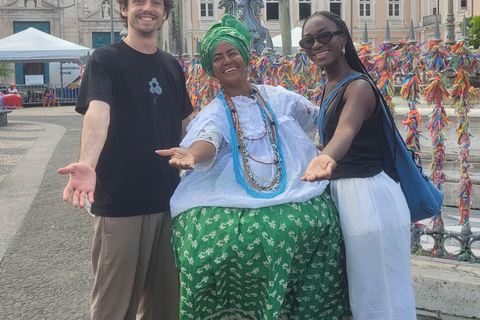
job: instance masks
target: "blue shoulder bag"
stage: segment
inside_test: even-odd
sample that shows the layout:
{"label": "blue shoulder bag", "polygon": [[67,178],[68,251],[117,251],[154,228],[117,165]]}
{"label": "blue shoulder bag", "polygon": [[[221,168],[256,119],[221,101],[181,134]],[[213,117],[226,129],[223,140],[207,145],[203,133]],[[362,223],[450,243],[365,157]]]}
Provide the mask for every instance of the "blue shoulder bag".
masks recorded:
{"label": "blue shoulder bag", "polygon": [[409,207],[412,223],[428,218],[432,217],[438,213],[442,206],[444,198],[443,192],[436,188],[434,185],[424,173],[421,167],[416,160],[417,155],[408,148],[403,139],[395,124],[393,116],[384,98],[377,88],[368,77],[363,76],[369,81],[377,95],[382,108],[381,125],[382,129],[382,154],[384,171],[394,180],[399,181]]}
{"label": "blue shoulder bag", "polygon": [[443,204],[444,194],[438,189],[434,185],[423,172],[421,166],[417,164],[416,159],[417,155],[407,147],[402,137],[395,124],[394,119],[390,111],[386,102],[376,86],[369,77],[363,74],[358,73],[345,82],[345,85],[356,79],[361,78],[369,82],[377,96],[382,112],[380,117],[382,134],[381,146],[383,161],[383,170],[394,180],[400,182],[401,188],[405,196],[410,212],[412,223],[434,216],[439,212]]}

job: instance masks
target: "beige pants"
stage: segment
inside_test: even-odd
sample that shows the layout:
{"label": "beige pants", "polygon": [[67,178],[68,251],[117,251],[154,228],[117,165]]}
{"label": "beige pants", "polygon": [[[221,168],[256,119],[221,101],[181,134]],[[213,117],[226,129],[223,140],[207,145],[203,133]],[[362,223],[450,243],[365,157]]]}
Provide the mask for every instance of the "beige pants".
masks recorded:
{"label": "beige pants", "polygon": [[171,244],[171,230],[172,222],[170,212],[128,217],[102,217],[96,216],[94,224],[95,232],[93,241],[92,260],[94,275],[94,282],[91,301],[91,320],[132,320],[136,319],[149,320],[174,320],[179,318],[179,281],[178,272],[175,266]]}

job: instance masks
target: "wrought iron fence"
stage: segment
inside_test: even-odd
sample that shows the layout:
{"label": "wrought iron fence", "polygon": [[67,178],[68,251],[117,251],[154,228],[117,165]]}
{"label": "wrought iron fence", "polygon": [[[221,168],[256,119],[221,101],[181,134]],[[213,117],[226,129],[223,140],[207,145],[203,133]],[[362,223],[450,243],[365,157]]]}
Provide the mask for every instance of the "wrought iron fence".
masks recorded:
{"label": "wrought iron fence", "polygon": [[[75,104],[78,95],[79,89],[79,85],[68,85],[54,84],[52,83],[47,85],[54,93],[55,104],[58,105]],[[44,85],[33,85],[17,84],[16,87],[24,105],[36,105],[43,104],[43,93]],[[0,85],[0,91],[6,94],[7,85]]]}
{"label": "wrought iron fence", "polygon": [[480,233],[472,233],[471,231],[467,230],[463,232],[447,231],[442,228],[431,228],[419,225],[413,225],[411,232],[411,253],[415,255],[423,255],[433,257],[450,259],[460,261],[465,261],[473,263],[480,263]]}

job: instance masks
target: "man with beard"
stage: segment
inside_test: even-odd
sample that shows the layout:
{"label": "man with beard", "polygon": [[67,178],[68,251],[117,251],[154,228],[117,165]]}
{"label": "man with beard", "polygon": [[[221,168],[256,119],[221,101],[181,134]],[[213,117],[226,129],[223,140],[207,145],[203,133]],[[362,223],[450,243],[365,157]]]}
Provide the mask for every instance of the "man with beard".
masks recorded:
{"label": "man with beard", "polygon": [[70,174],[70,179],[63,193],[64,201],[72,200],[73,206],[85,207],[86,197],[92,204],[92,212],[95,216],[92,255],[94,278],[91,305],[91,319],[178,319],[179,284],[170,243],[171,229],[171,217],[169,209],[169,200],[179,181],[178,170],[168,165],[168,160],[157,156],[154,150],[170,148],[180,143],[192,109],[186,89],[183,71],[174,57],[156,48],[157,33],[173,7],[173,0],[119,0],[122,18],[126,20],[129,33],[124,40],[95,50],[87,65],[75,110],[85,115],[82,132],[79,161],[57,171],[61,174]]}

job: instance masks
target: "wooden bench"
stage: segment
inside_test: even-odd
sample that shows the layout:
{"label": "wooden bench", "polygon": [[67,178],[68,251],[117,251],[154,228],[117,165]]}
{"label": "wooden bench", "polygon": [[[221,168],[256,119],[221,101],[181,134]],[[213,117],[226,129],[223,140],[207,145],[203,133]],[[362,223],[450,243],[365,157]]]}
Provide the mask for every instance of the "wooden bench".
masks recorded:
{"label": "wooden bench", "polygon": [[0,109],[0,126],[5,126],[7,123],[7,114],[11,112],[12,112],[12,110]]}

